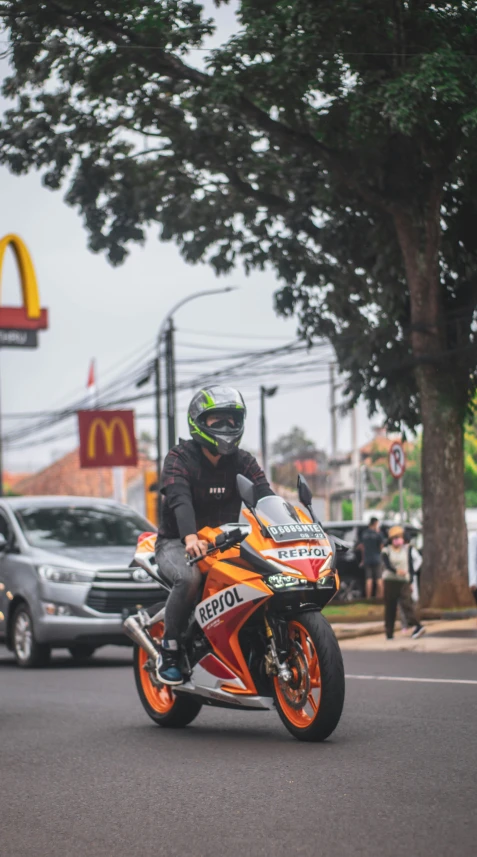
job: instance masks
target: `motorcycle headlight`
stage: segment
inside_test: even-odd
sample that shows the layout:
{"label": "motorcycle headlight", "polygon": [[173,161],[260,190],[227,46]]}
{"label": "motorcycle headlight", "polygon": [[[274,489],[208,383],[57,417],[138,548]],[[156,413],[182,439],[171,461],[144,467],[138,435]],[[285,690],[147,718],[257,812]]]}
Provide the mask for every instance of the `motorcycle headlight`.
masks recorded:
{"label": "motorcycle headlight", "polygon": [[64,583],[77,584],[90,583],[94,577],[91,573],[64,567],[59,567],[48,565],[42,565],[38,567],[38,572],[41,578],[46,581],[56,583]]}
{"label": "motorcycle headlight", "polygon": [[299,578],[281,573],[282,574],[275,574],[270,576],[265,580],[268,586],[275,591],[280,591],[298,586],[302,586],[308,582]]}
{"label": "motorcycle headlight", "polygon": [[333,552],[331,552],[328,557],[326,561],[320,570],[320,576],[324,571],[328,570],[332,568],[333,558]]}

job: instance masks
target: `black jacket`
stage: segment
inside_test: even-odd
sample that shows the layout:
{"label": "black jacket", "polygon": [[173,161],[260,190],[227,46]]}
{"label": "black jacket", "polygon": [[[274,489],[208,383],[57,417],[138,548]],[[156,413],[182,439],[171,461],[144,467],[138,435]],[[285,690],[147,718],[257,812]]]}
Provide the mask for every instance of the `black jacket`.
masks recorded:
{"label": "black jacket", "polygon": [[171,449],[165,459],[160,484],[160,491],[163,496],[159,536],[170,539],[179,538],[183,540],[185,536],[196,532],[205,526],[216,527],[226,523],[238,521],[241,505],[241,501],[236,484],[236,474],[243,474],[258,486],[259,498],[274,494],[256,459],[249,453],[240,449],[231,455],[221,457],[216,465],[212,464],[203,452],[199,444],[192,440],[180,440],[178,445]]}

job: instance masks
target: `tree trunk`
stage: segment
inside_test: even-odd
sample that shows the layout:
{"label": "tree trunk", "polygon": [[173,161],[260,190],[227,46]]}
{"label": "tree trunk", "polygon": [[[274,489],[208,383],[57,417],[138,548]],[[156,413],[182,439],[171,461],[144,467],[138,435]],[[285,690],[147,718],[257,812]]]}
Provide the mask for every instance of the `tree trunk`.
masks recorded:
{"label": "tree trunk", "polygon": [[465,518],[463,434],[461,411],[439,389],[438,379],[429,378],[430,373],[418,372],[423,432],[422,457],[422,478],[424,559],[421,577],[421,598],[423,605],[439,608],[455,606],[469,606],[473,604],[468,582],[467,537]]}
{"label": "tree trunk", "polygon": [[468,582],[467,547],[467,533],[465,519],[463,428],[466,404],[467,381],[458,364],[448,352],[445,314],[443,304],[439,270],[440,226],[440,193],[438,187],[430,196],[426,211],[397,211],[394,216],[397,233],[404,259],[411,303],[411,339],[417,385],[419,390],[423,436],[422,459],[423,535],[424,542],[421,593],[423,606],[438,607],[465,606],[473,604]]}

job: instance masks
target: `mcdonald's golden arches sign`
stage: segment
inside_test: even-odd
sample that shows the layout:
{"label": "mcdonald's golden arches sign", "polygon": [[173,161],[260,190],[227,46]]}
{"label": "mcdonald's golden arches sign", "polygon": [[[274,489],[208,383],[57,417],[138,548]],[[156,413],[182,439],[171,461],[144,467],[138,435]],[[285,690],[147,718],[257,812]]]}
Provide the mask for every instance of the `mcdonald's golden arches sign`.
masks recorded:
{"label": "mcdonald's golden arches sign", "polygon": [[13,332],[29,332],[29,340],[24,344],[36,345],[36,331],[48,328],[48,313],[46,309],[41,308],[37,281],[34,267],[29,251],[22,239],[14,234],[8,234],[0,240],[0,277],[2,271],[5,253],[9,246],[13,250],[16,260],[20,277],[23,302],[23,306],[13,307],[0,306],[0,331],[12,331],[12,342],[5,341],[1,344],[20,345],[24,343],[14,341]]}
{"label": "mcdonald's golden arches sign", "polygon": [[137,466],[137,450],[134,425],[134,412],[130,410],[88,410],[78,412],[80,444],[80,464],[82,468],[93,467]]}

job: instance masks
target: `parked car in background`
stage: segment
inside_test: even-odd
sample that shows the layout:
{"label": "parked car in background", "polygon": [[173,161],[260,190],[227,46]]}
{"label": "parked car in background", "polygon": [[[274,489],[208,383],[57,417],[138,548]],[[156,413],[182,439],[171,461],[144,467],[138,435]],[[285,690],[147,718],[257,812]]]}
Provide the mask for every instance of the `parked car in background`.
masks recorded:
{"label": "parked car in background", "polygon": [[52,648],[67,648],[75,659],[89,658],[98,647],[108,644],[130,645],[122,630],[122,620],[128,613],[153,604],[159,600],[163,590],[143,569],[130,567],[139,534],[155,529],[147,520],[126,506],[107,500],[90,498],[52,496],[7,498],[0,499],[0,638],[15,655],[18,664],[23,667],[39,666],[47,662]]}
{"label": "parked car in background", "polygon": [[[358,546],[362,543],[362,534],[369,524],[363,520],[353,521],[337,521],[323,522],[322,525],[326,533],[337,537],[345,542],[350,546],[348,551],[337,551],[337,565],[341,586],[338,598],[343,601],[352,601],[365,597],[365,573],[362,561],[362,554]],[[414,543],[421,533],[420,528],[405,523],[405,539]],[[380,528],[382,535],[386,540],[388,529],[396,523],[392,521],[381,521]]]}

